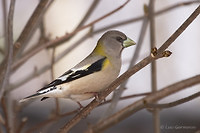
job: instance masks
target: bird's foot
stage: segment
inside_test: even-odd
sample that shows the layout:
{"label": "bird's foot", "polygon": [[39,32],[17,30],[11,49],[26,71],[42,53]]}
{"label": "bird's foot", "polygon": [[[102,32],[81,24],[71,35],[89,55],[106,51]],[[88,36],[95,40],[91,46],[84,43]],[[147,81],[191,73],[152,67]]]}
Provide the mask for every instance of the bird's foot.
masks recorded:
{"label": "bird's foot", "polygon": [[96,100],[99,101],[100,101],[99,98],[99,92],[87,92],[84,94],[93,94]]}

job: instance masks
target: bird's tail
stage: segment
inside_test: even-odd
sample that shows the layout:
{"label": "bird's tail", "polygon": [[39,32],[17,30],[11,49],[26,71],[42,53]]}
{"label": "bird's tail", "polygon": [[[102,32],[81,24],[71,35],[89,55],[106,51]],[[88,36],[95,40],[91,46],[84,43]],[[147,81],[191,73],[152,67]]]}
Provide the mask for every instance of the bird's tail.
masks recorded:
{"label": "bird's tail", "polygon": [[42,94],[37,92],[37,93],[34,94],[24,98],[19,101],[21,103],[26,101],[32,99],[43,97],[42,95],[44,94]]}
{"label": "bird's tail", "polygon": [[56,89],[58,87],[53,86],[49,87],[47,86],[48,87],[43,87],[43,88],[37,91],[38,92],[34,94],[24,98],[19,101],[20,102],[24,102],[31,99],[39,98],[44,97],[40,100],[43,100],[49,97],[49,93],[50,93]]}

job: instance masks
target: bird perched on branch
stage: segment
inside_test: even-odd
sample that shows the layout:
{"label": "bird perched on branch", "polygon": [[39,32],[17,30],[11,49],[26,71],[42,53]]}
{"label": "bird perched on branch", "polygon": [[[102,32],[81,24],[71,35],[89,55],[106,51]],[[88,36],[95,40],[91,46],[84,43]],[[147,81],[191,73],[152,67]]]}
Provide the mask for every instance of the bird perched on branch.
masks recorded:
{"label": "bird perched on branch", "polygon": [[48,98],[66,98],[71,99],[77,102],[81,107],[80,101],[88,99],[95,97],[98,93],[102,91],[116,79],[119,74],[121,67],[121,53],[123,49],[132,45],[137,44],[123,33],[115,30],[105,32],[102,36],[98,41],[96,46],[92,53],[88,56],[82,61],[74,67],[66,72],[62,75],[50,83],[39,90],[34,94],[27,97],[19,101],[23,102],[30,99],[37,98],[43,98],[40,100],[44,100]]}

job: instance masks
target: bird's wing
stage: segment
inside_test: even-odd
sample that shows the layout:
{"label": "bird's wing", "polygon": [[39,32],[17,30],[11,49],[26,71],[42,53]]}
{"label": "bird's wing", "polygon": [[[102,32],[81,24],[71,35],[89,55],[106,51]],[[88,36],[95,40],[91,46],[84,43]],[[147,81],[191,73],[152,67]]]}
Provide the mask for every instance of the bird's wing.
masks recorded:
{"label": "bird's wing", "polygon": [[95,61],[91,64],[87,64],[81,67],[77,67],[73,68],[70,70],[66,72],[62,75],[53,81],[49,84],[45,86],[36,92],[39,92],[41,93],[43,90],[45,94],[47,92],[52,90],[49,89],[51,88],[54,88],[54,86],[61,85],[61,84],[70,82],[83,77],[93,73],[96,72],[100,71],[102,68],[104,61],[105,63],[106,57],[101,57],[101,58]]}

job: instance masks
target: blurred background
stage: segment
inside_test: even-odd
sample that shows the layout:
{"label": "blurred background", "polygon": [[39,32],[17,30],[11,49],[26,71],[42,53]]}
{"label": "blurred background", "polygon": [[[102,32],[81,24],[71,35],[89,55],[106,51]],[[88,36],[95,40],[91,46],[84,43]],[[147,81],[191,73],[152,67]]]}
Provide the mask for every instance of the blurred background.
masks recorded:
{"label": "blurred background", "polygon": [[[53,79],[59,76],[85,58],[94,48],[98,40],[104,32],[111,29],[120,30],[132,39],[137,42],[139,38],[141,29],[144,19],[140,17],[145,15],[143,8],[144,4],[148,5],[150,0],[132,0],[123,8],[102,20],[96,23],[91,27],[85,29],[79,32],[68,41],[61,44],[55,48],[48,48],[41,51],[30,58],[14,71],[10,78],[10,85],[7,89],[9,93],[10,99],[18,101],[23,98],[35,92]],[[157,67],[157,82],[158,90],[179,81],[196,75],[200,73],[200,51],[200,17],[197,17],[195,21],[189,26],[169,48],[172,53],[170,57],[160,59],[156,61]],[[83,0],[79,1],[69,0],[58,0],[52,2],[46,11],[42,20],[43,32],[41,32],[41,28],[37,28],[31,37],[20,57],[21,58],[38,46],[41,35],[45,35],[45,39],[52,40],[62,36],[71,32],[77,27],[95,0]],[[200,3],[200,1],[182,0],[157,0],[155,3],[155,13],[177,4],[177,7],[155,16],[155,27],[156,47],[160,47],[179,26],[187,19]],[[166,133],[180,133],[184,132],[191,133],[200,129],[200,98],[197,98],[184,104],[174,107],[161,110],[160,113],[161,132]],[[134,114],[120,123],[105,131],[105,133],[122,133],[120,132],[129,133],[135,132],[142,133],[153,133],[153,120],[152,113],[146,110],[142,110]],[[48,118],[53,111],[55,111],[56,105],[55,99],[49,99],[42,102],[38,99],[30,103],[26,104],[20,112],[18,119],[27,117],[28,121],[22,131],[25,132],[31,127]],[[16,0],[15,6],[13,31],[14,33],[14,41],[17,40],[25,25],[38,4],[40,0]],[[129,78],[126,89],[121,96],[151,92],[151,71],[150,64]],[[115,9],[124,3],[126,0],[100,0],[83,25],[85,25]],[[81,121],[76,127],[71,130],[72,133],[81,132],[90,124],[95,123],[104,115],[110,104],[107,104],[94,109],[89,116]],[[174,101],[186,97],[199,91],[200,85],[194,86],[162,99],[159,103],[165,103]],[[150,54],[150,31],[148,23],[140,51],[136,62],[138,62]],[[51,123],[44,127],[34,130],[34,132],[55,132],[70,119],[74,116],[70,115],[55,122]],[[121,69],[121,74],[127,70],[130,62],[135,51],[135,46],[123,50],[122,57],[123,65]],[[2,62],[5,54],[2,52],[5,48],[4,31],[4,19],[2,11],[0,11],[0,61]],[[60,112],[64,113],[77,109],[77,104],[71,100],[63,99],[59,99]],[[116,112],[143,97],[137,97],[118,102]],[[175,126],[188,126],[192,129],[176,129]],[[52,54],[54,51],[54,63],[53,68],[50,68],[52,60]],[[6,0],[6,7],[8,12],[10,0]],[[92,99],[82,102],[85,107]],[[179,3],[190,2],[192,4],[182,5]],[[131,21],[133,18],[140,18],[138,21]],[[3,0],[0,4],[1,9],[3,9]],[[79,46],[72,49],[75,44]],[[111,94],[107,99],[113,98]],[[130,23],[120,23],[130,21]],[[89,36],[84,36],[90,32]]]}

